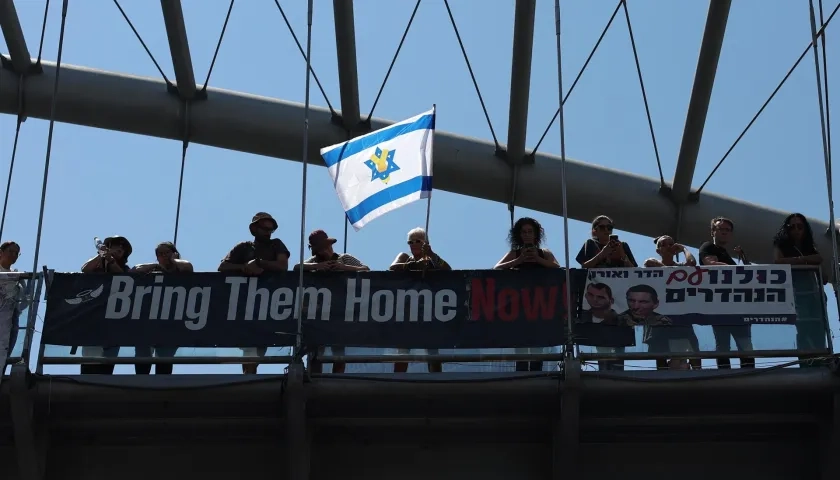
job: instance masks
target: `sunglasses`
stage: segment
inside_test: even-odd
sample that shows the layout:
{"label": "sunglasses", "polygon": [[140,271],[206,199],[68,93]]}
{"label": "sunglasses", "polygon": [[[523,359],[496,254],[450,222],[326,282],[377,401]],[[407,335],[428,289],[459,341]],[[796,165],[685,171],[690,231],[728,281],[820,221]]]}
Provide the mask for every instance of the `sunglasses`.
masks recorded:
{"label": "sunglasses", "polygon": [[787,227],[788,229],[793,230],[800,230],[800,231],[805,229],[805,227],[803,224],[799,223],[794,223],[796,224],[788,224]]}
{"label": "sunglasses", "polygon": [[612,231],[614,227],[610,224],[600,224],[595,227],[597,230],[606,231]]}

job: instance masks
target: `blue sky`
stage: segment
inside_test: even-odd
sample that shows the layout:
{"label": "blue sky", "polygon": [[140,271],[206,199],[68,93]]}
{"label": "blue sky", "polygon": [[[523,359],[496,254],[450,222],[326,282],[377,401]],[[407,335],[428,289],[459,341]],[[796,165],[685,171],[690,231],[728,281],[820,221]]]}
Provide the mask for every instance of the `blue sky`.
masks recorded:
{"label": "blue sky", "polygon": [[[94,253],[93,238],[118,233],[130,238],[134,246],[133,263],[153,260],[154,245],[173,236],[180,163],[180,142],[56,123],[39,262],[59,271],[75,271]],[[214,270],[229,248],[248,236],[247,225],[255,211],[269,211],[280,220],[278,234],[298,259],[302,164],[196,145],[189,146],[179,238],[181,254],[202,270]],[[708,185],[707,190],[819,218],[828,217],[813,60],[808,56]],[[807,3],[778,0],[740,0],[733,3],[693,186],[700,184],[810,41]],[[619,15],[566,106],[566,152],[570,158],[659,178],[626,26]],[[437,129],[486,140],[491,137],[442,0],[424,0],[374,115],[398,121],[438,105]],[[709,2],[629,1],[632,21],[666,181],[672,180]],[[272,0],[237,1],[209,85],[303,103],[306,66]],[[506,142],[514,1],[495,0],[491,9],[486,0],[452,0],[451,7],[500,143]],[[509,216],[505,205],[437,191],[432,202],[430,237],[434,249],[458,269],[490,268],[505,253]],[[70,0],[62,62],[141,76],[160,77],[111,0]],[[356,0],[355,5],[359,86],[362,114],[368,113],[413,8],[414,1]],[[23,247],[18,269],[32,268],[48,122],[30,118],[22,128],[5,232]],[[556,49],[552,0],[537,1],[527,146],[534,147],[558,105]],[[419,202],[377,220],[359,232],[349,231],[348,250],[375,269],[384,269],[404,247],[405,232],[425,222],[425,202]],[[571,84],[615,6],[614,1],[563,0],[564,85]],[[183,5],[196,79],[204,81],[229,2],[225,0],[184,0]],[[335,108],[340,104],[331,1],[315,1],[311,63]],[[344,217],[325,168],[309,170],[306,232],[320,227],[343,242]],[[122,5],[169,78],[174,77],[161,11],[156,2],[123,0]],[[44,1],[22,0],[15,2],[31,53],[37,55]],[[517,208],[516,215],[538,217],[548,232],[548,247],[563,258],[563,218]],[[769,326],[773,330],[756,336],[756,348],[793,348],[793,327]],[[57,53],[61,0],[52,1],[42,58],[53,61]],[[11,152],[15,117],[0,115],[0,171],[6,171]],[[280,1],[300,39],[306,39],[306,1]],[[620,232],[640,260],[653,254],[651,238]],[[571,220],[569,233],[572,256],[589,234],[588,224]],[[539,150],[559,154],[559,129],[554,126]],[[833,24],[828,30],[828,52],[837,51],[838,35]],[[833,70],[829,54],[830,91],[840,87]],[[327,105],[313,84],[311,97],[314,105]],[[701,344],[710,349],[711,334],[700,332]],[[619,230],[633,220],[615,218]],[[213,367],[211,371],[236,371],[238,367]],[[176,372],[192,371],[195,367],[176,367]]]}

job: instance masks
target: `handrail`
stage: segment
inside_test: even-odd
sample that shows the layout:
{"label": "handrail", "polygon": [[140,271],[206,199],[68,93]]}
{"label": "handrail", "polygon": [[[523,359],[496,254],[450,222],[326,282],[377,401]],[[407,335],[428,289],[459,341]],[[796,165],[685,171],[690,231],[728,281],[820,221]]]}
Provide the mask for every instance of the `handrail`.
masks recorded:
{"label": "handrail", "polygon": [[263,357],[241,356],[199,356],[167,357],[65,357],[45,356],[41,358],[41,363],[47,365],[65,365],[88,364],[113,365],[144,365],[161,363],[166,364],[182,364],[189,365],[202,364],[240,364],[244,362],[258,362],[262,364],[288,364],[294,361],[294,356],[267,356]]}

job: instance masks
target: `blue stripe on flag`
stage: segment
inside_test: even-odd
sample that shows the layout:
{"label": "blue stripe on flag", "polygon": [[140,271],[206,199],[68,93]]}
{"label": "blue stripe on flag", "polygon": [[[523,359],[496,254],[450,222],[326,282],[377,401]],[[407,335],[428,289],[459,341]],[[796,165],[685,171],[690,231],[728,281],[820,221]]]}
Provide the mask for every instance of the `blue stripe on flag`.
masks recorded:
{"label": "blue stripe on flag", "polygon": [[327,152],[322,155],[327,168],[329,168],[346,158],[402,135],[418,130],[430,129],[434,130],[435,126],[435,114],[429,114],[421,117],[414,122],[408,124],[396,125],[384,128],[366,136],[351,140],[342,145]]}
{"label": "blue stripe on flag", "polygon": [[355,224],[374,210],[413,193],[432,190],[432,176],[418,176],[409,180],[387,188],[376,193],[367,198],[346,212],[347,217],[351,224]]}

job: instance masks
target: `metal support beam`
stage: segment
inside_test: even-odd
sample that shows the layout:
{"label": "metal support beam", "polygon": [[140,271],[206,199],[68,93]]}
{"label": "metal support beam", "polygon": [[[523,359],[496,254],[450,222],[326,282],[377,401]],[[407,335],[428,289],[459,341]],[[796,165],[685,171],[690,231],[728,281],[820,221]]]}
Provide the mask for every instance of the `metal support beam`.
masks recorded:
{"label": "metal support beam", "polygon": [[[70,65],[62,65],[55,121],[177,140],[181,141],[182,127],[180,100],[167,93],[162,80],[113,73]],[[210,89],[212,101],[193,103],[190,142],[296,161],[301,161],[300,124],[304,108],[301,104],[218,89]],[[599,214],[609,215],[631,232],[651,237],[670,231],[676,208],[671,200],[659,194],[659,180],[568,159],[566,163],[569,217],[586,223]],[[507,164],[496,161],[495,144],[436,130],[434,143],[435,188],[506,204],[513,173]],[[772,249],[766,245],[788,213],[708,192],[698,202],[683,205],[681,243],[696,247],[709,239],[708,221],[723,212],[737,224],[751,226],[740,230],[738,241],[756,263],[772,263]],[[533,165],[520,166],[518,182],[529,187],[518,189],[516,206],[560,215],[560,162],[558,156],[537,153]],[[323,166],[318,149],[347,140],[345,130],[332,124],[329,109],[311,106],[308,162]],[[25,98],[29,117],[49,119],[55,71],[55,65],[43,61],[44,75],[28,77]],[[17,114],[19,76],[10,71],[0,69],[0,113]],[[820,251],[831,252],[830,239],[820,235],[815,239]],[[818,219],[810,219],[814,231],[825,231],[829,224]],[[372,129],[383,128],[393,123],[372,118]]]}
{"label": "metal support beam", "polygon": [[27,46],[13,0],[0,0],[0,24],[9,52],[13,69],[17,74],[24,75],[30,73],[30,69],[32,64],[30,53]]}
{"label": "metal support beam", "polygon": [[46,451],[48,442],[46,430],[43,423],[36,421],[33,392],[29,389],[29,375],[28,366],[24,364],[12,365],[10,380],[10,392],[11,416],[13,421],[14,439],[20,480],[41,480],[45,477]]}
{"label": "metal support beam", "polygon": [[288,373],[286,377],[286,387],[282,397],[286,431],[285,450],[288,456],[286,463],[288,467],[288,480],[309,480],[311,445],[311,435],[308,428],[308,421],[306,411],[306,393],[304,385],[304,367],[302,363],[294,363],[289,365]]}
{"label": "metal support beam", "polygon": [[553,479],[558,480],[578,477],[578,455],[580,444],[580,424],[581,364],[579,360],[568,354],[564,364],[564,373],[563,388],[560,405],[560,411],[553,430]]}
{"label": "metal support beam", "polygon": [[820,424],[821,433],[820,470],[820,480],[836,479],[840,473],[840,463],[838,463],[836,455],[840,444],[840,393],[836,393],[832,395],[832,405],[830,417],[823,420]]}
{"label": "metal support beam", "polygon": [[731,5],[731,0],[711,0],[701,46],[682,140],[672,188],[672,198],[679,205],[688,201],[711,96]]}
{"label": "metal support beam", "polygon": [[185,100],[192,100],[196,95],[197,90],[182,8],[181,0],[161,0],[161,4],[177,85],[179,96]]}
{"label": "metal support beam", "polygon": [[[507,150],[507,160],[512,164],[518,164],[526,161],[525,150],[530,86],[532,66],[532,57],[536,0],[517,0],[515,8],[510,96]],[[529,162],[532,157],[527,156]]]}
{"label": "metal support beam", "polygon": [[336,46],[341,104],[341,118],[342,124],[347,131],[354,131],[360,122],[360,109],[356,53],[353,0],[333,0]]}

